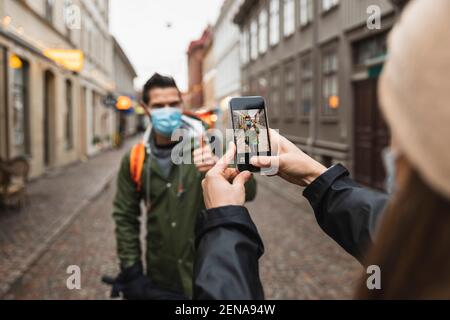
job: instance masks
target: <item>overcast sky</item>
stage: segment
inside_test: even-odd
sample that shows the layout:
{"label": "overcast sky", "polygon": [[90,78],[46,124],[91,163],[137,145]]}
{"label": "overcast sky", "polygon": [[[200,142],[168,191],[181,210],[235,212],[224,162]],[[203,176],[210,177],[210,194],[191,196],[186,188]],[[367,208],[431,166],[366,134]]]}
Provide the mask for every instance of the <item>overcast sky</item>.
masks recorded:
{"label": "overcast sky", "polygon": [[[217,18],[223,0],[110,0],[111,6],[111,30],[129,57],[137,72],[139,77],[136,82],[137,88],[141,87],[150,76],[155,72],[173,75],[183,91],[187,89],[187,59],[186,52],[190,41],[199,38],[208,23],[213,24]],[[170,29],[167,24],[171,24]]]}

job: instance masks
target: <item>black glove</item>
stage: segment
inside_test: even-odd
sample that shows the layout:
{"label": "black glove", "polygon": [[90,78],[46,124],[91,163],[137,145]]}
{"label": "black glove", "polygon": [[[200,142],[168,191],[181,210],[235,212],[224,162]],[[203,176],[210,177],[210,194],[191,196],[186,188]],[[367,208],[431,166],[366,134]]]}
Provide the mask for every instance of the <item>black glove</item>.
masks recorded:
{"label": "black glove", "polygon": [[144,290],[145,286],[149,280],[144,274],[142,264],[139,262],[134,265],[130,267],[126,268],[122,268],[122,270],[116,279],[113,285],[111,297],[116,298],[120,296],[120,293],[122,293],[124,298],[128,300],[141,300],[144,295]]}
{"label": "black glove", "polygon": [[113,285],[111,297],[114,298],[119,297],[121,292],[123,293],[123,297],[127,300],[188,300],[183,294],[163,289],[151,281],[148,277],[144,275],[142,264],[139,262],[133,266],[122,270]]}

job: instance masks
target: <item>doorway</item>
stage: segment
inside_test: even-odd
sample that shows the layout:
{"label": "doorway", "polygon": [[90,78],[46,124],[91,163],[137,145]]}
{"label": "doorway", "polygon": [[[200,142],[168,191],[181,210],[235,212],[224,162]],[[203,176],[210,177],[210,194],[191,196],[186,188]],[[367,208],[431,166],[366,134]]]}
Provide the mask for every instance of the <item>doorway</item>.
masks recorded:
{"label": "doorway", "polygon": [[86,87],[82,87],[81,90],[80,101],[81,99],[81,105],[79,123],[80,143],[80,154],[82,158],[86,158],[88,154],[88,147],[87,128],[88,130],[87,123],[87,91]]}
{"label": "doorway", "polygon": [[8,159],[8,142],[9,138],[8,119],[8,113],[7,81],[7,61],[6,48],[0,46],[0,159]]}
{"label": "doorway", "polygon": [[381,190],[385,190],[385,179],[386,175],[382,159],[382,152],[389,144],[390,138],[389,131],[379,108],[377,90],[378,77],[359,81],[354,83],[354,99],[355,103],[354,122],[354,134],[354,170],[355,180],[364,185]]}
{"label": "doorway", "polygon": [[43,119],[44,139],[44,164],[46,168],[52,165],[54,161],[55,145],[55,138],[54,140],[55,132],[55,77],[53,73],[49,70],[44,73],[44,115]]}

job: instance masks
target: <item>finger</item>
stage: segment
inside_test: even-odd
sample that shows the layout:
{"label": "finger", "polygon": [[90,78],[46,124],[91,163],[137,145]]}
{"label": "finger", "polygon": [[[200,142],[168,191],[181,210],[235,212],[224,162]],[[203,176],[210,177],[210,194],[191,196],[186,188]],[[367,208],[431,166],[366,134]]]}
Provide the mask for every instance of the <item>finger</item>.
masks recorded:
{"label": "finger", "polygon": [[204,165],[206,166],[201,166],[197,167],[197,170],[201,173],[207,173],[215,166],[211,165],[208,166]]}
{"label": "finger", "polygon": [[202,189],[205,190],[206,188],[206,179],[203,179],[201,183]]}
{"label": "finger", "polygon": [[269,130],[269,137],[271,146],[271,150],[273,155],[280,155],[281,153],[281,147],[280,140],[281,136],[280,135],[276,130],[270,129]]}
{"label": "finger", "polygon": [[194,149],[193,156],[196,157],[200,156],[204,153],[203,149],[196,149],[195,151]]}
{"label": "finger", "polygon": [[211,160],[211,161],[195,163],[195,166],[199,169],[201,169],[207,167],[209,171],[211,169],[216,165],[217,161],[213,160]]}
{"label": "finger", "polygon": [[250,164],[256,167],[261,168],[269,168],[276,164],[277,163],[279,163],[279,157],[272,157],[264,156],[260,156],[258,157],[252,157],[250,160]]}
{"label": "finger", "polygon": [[217,158],[212,156],[207,156],[209,157],[194,157],[193,162],[194,160],[194,164],[208,163],[212,163],[215,164],[218,160]]}
{"label": "finger", "polygon": [[204,141],[204,134],[202,133],[201,132],[198,136],[200,148],[203,148],[205,146]]}
{"label": "finger", "polygon": [[249,171],[245,171],[238,174],[233,181],[233,185],[244,185],[251,179],[252,175]]}
{"label": "finger", "polygon": [[215,165],[217,163],[213,162],[209,162],[207,163],[199,163],[195,165],[198,169],[204,168],[206,167],[210,169],[212,169]]}
{"label": "finger", "polygon": [[203,173],[206,174],[210,171],[213,166],[211,166],[207,167],[197,168],[197,170],[199,173]]}
{"label": "finger", "polygon": [[235,168],[227,168],[224,172],[224,177],[229,181],[230,181],[234,180],[237,175],[239,174],[239,171]]}
{"label": "finger", "polygon": [[213,169],[210,170],[211,174],[223,174],[223,173],[227,168],[229,164],[233,162],[236,152],[236,147],[235,145],[232,141],[229,145],[228,151],[226,153],[217,163]]}
{"label": "finger", "polygon": [[210,154],[212,154],[211,148],[207,147],[205,147],[203,148],[195,149],[193,153],[191,153],[195,156],[194,157],[202,156],[202,155],[204,156]]}

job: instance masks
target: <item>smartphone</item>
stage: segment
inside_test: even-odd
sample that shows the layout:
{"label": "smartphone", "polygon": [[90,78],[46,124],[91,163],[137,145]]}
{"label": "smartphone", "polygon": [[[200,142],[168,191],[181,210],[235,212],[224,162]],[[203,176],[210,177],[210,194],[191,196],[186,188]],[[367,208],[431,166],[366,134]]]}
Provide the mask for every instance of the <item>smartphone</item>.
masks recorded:
{"label": "smartphone", "polygon": [[255,167],[250,164],[250,159],[254,156],[271,156],[271,148],[269,136],[269,128],[266,105],[263,97],[239,97],[230,100],[230,106],[232,123],[234,135],[234,140],[237,147],[237,166],[239,171],[260,172],[260,169]]}

